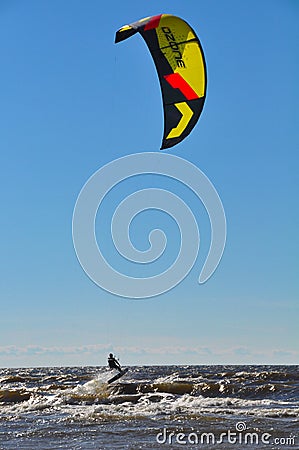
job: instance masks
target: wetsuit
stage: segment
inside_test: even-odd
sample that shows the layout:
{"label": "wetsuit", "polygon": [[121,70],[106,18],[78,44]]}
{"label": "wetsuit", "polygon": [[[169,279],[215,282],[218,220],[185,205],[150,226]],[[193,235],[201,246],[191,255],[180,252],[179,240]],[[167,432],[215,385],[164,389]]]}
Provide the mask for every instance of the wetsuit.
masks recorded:
{"label": "wetsuit", "polygon": [[120,371],[121,372],[122,370],[119,364],[115,359],[114,357],[108,357],[108,364],[110,369],[116,369]]}

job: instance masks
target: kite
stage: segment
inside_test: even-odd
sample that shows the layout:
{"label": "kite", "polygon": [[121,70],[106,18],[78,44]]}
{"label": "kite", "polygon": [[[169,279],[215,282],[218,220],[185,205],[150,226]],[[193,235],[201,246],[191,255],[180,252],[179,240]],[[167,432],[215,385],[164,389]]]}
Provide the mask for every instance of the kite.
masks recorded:
{"label": "kite", "polygon": [[161,150],[169,148],[177,144],[190,134],[200,116],[205,102],[207,81],[206,66],[203,51],[197,35],[187,22],[176,16],[165,14],[149,17],[122,27],[116,32],[115,43],[122,41],[139,32],[147,44],[155,64],[161,87],[164,116],[164,131]]}

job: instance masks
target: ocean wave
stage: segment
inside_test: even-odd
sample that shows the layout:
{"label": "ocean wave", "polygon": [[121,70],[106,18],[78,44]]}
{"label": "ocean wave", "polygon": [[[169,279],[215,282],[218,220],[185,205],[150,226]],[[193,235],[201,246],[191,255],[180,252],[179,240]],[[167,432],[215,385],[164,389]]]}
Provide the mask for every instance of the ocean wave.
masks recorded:
{"label": "ocean wave", "polygon": [[31,394],[25,391],[19,390],[1,390],[0,393],[0,402],[5,403],[16,403],[26,401],[30,399]]}
{"label": "ocean wave", "polygon": [[[299,417],[299,391],[294,368],[273,370],[271,375],[269,369],[239,370],[235,368],[190,367],[186,366],[182,368],[174,367],[131,368],[124,378],[108,386],[107,382],[112,373],[104,368],[97,370],[93,368],[60,368],[40,369],[34,373],[29,369],[15,370],[11,374],[7,369],[2,372],[0,396],[1,409],[5,418],[37,412],[69,417],[81,410],[82,417],[90,417],[94,420],[104,420],[108,417],[146,417],[157,418],[166,416],[179,418],[198,417],[209,415],[221,417],[237,415],[295,419]],[[286,378],[285,373],[290,374]]]}

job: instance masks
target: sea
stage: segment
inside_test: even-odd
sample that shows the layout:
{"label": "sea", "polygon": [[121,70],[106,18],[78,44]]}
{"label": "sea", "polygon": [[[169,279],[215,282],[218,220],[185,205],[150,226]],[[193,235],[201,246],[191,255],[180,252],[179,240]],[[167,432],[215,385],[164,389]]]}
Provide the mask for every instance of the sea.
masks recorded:
{"label": "sea", "polygon": [[106,383],[114,373],[103,367],[63,367],[0,369],[0,449],[52,450],[57,449],[77,450],[99,449],[103,450],[146,449],[240,449],[299,449],[299,379],[298,366],[214,366],[132,366],[122,378],[111,384]]}

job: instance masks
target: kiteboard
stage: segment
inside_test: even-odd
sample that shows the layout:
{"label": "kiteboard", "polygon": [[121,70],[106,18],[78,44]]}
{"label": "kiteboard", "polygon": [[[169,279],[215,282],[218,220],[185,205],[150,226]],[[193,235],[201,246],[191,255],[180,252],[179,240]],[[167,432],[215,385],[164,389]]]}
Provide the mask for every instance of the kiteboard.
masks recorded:
{"label": "kiteboard", "polygon": [[123,370],[110,379],[108,380],[108,384],[109,384],[117,380],[122,377],[126,372],[127,374],[128,368],[127,368]]}

